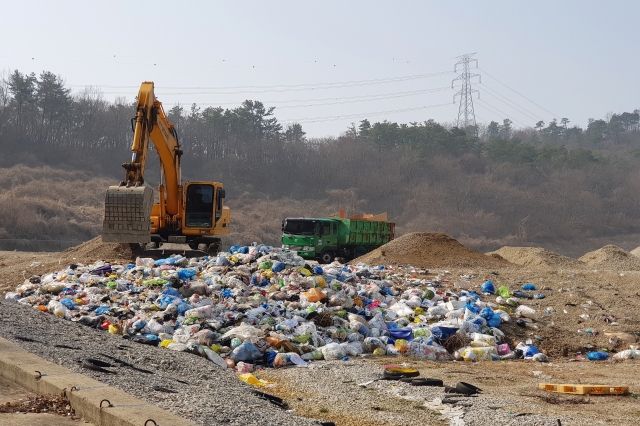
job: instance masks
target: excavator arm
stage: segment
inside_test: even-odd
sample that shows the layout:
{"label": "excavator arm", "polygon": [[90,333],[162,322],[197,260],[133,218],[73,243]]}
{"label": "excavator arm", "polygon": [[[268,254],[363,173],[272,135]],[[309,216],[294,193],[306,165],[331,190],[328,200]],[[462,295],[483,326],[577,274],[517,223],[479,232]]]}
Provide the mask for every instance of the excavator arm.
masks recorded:
{"label": "excavator arm", "polygon": [[127,173],[125,179],[120,186],[133,187],[144,185],[144,173],[148,151],[150,139],[159,155],[164,177],[166,184],[166,213],[171,216],[179,215],[180,209],[181,181],[180,160],[182,153],[174,126],[168,121],[161,102],[157,101],[154,94],[154,86],[152,82],[143,82],[140,88],[136,110],[136,116],[131,120],[134,133],[131,162],[122,164]]}
{"label": "excavator arm", "polygon": [[174,126],[168,121],[161,103],[155,98],[153,82],[143,82],[139,91],[135,117],[131,120],[134,134],[131,150],[132,154],[131,161],[122,165],[125,170],[125,180],[118,186],[113,186],[108,189],[105,201],[105,218],[103,223],[102,240],[106,242],[137,243],[146,243],[151,241],[150,216],[153,204],[153,190],[144,184],[144,176],[150,140],[159,155],[163,174],[159,188],[159,215],[161,227],[172,224],[174,228],[179,227],[182,209],[182,193],[180,159],[182,153]]}

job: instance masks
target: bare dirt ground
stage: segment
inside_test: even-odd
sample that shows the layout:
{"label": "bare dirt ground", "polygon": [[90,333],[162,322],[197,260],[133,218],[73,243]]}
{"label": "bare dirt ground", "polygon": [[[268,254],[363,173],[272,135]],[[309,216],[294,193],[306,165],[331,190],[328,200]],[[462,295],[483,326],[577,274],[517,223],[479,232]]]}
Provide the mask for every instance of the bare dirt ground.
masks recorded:
{"label": "bare dirt ground", "polygon": [[[629,386],[631,393],[640,394],[639,361],[601,362],[576,361],[576,357],[591,351],[604,349],[612,353],[627,349],[636,341],[640,329],[640,258],[616,246],[607,246],[576,259],[565,257],[541,248],[505,247],[486,255],[472,250],[443,234],[414,233],[404,236],[353,262],[394,265],[408,277],[433,279],[444,270],[449,271],[442,284],[444,289],[454,290],[455,281],[469,280],[472,289],[479,292],[482,282],[491,279],[496,288],[505,285],[513,291],[531,282],[545,298],[521,301],[540,313],[537,319],[519,327],[514,320],[501,326],[512,348],[519,342],[531,338],[537,347],[549,355],[550,364],[521,361],[467,363],[463,362],[436,363],[400,358],[371,358],[365,362],[380,364],[406,362],[420,369],[423,377],[441,378],[450,385],[463,381],[475,384],[485,390],[485,394],[501,398],[505,402],[497,409],[509,411],[512,403],[514,413],[537,413],[574,419],[573,424],[604,424],[631,425],[640,423],[640,405],[633,396],[583,396],[552,394],[538,389],[538,383],[573,383]],[[299,415],[335,421],[340,425],[381,424],[403,424],[380,420],[380,412],[396,411],[402,398],[390,391],[391,382],[382,382],[374,389],[358,388],[326,373],[322,369],[314,370],[315,378],[291,369],[262,371],[261,377],[278,383],[270,392],[287,399]],[[30,276],[60,270],[72,263],[89,263],[97,260],[128,262],[134,259],[131,251],[117,244],[102,244],[97,239],[60,253],[0,252],[0,292],[10,291]],[[326,394],[315,394],[308,380],[335,380],[337,394],[345,399],[356,398],[346,405],[335,403]],[[422,419],[425,424],[446,424],[434,414],[405,401],[402,410],[415,413],[407,417]],[[409,267],[430,269],[426,275]]]}

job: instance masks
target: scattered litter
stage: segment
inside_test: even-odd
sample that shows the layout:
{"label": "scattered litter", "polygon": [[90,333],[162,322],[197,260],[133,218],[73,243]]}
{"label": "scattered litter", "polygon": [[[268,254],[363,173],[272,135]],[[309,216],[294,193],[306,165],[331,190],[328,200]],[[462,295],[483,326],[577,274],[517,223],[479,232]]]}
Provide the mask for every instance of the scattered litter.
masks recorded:
{"label": "scattered litter", "polygon": [[601,395],[626,395],[629,391],[629,386],[623,386],[596,385],[586,384],[554,384],[540,383],[538,388],[549,392],[564,393],[584,395],[586,394]]}

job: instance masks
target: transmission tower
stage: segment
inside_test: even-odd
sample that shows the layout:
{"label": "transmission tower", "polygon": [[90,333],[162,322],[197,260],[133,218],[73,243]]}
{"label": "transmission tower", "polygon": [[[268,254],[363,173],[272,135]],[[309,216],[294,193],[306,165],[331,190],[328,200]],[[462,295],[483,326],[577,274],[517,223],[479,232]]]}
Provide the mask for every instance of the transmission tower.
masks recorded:
{"label": "transmission tower", "polygon": [[471,80],[474,76],[480,78],[480,74],[472,74],[470,71],[470,63],[475,62],[477,69],[478,60],[472,58],[475,53],[471,53],[456,57],[461,59],[454,65],[454,72],[457,72],[457,66],[462,65],[462,73],[452,81],[452,89],[456,81],[461,81],[461,88],[454,96],[454,104],[457,96],[460,96],[459,102],[459,110],[457,124],[458,128],[465,129],[472,127],[476,132],[477,128],[472,98],[473,92],[480,94],[478,90],[472,89],[471,84]]}

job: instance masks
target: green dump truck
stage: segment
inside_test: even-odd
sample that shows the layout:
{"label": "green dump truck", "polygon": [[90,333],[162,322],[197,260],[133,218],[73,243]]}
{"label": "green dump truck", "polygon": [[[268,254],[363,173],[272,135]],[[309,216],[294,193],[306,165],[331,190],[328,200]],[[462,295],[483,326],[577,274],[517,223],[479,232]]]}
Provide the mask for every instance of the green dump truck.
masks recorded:
{"label": "green dump truck", "polygon": [[282,247],[295,253],[305,259],[316,260],[321,263],[330,263],[336,258],[351,260],[387,243],[394,238],[394,223],[387,220],[387,214],[356,216],[347,219],[343,217],[305,218],[285,218],[282,224]]}

